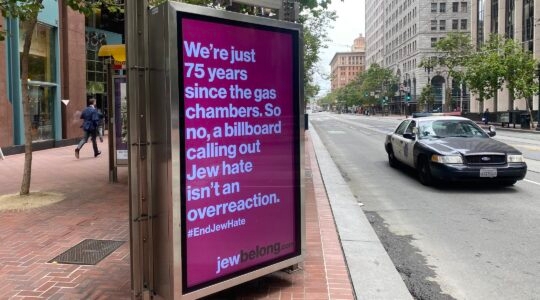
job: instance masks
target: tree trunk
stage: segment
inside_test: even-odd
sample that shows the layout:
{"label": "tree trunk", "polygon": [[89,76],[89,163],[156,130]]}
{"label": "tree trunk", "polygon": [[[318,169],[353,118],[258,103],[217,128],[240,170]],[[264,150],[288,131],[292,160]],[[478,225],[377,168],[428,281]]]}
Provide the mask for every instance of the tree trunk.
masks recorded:
{"label": "tree trunk", "polygon": [[534,128],[533,122],[532,111],[532,102],[533,100],[531,96],[530,98],[526,98],[526,108],[527,112],[529,115],[529,127],[530,129]]}
{"label": "tree trunk", "polygon": [[28,84],[28,70],[29,52],[33,34],[37,23],[37,11],[35,16],[31,16],[24,24],[24,42],[23,51],[21,54],[21,90],[24,119],[25,154],[25,159],[22,182],[21,184],[20,195],[29,195],[30,190],[32,167],[32,133],[31,102],[29,97]]}

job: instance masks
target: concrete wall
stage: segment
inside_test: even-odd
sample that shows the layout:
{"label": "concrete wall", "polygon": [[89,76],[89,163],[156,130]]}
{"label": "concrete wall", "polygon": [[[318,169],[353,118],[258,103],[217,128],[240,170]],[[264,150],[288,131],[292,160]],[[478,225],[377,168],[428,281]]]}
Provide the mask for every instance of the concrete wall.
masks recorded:
{"label": "concrete wall", "polygon": [[85,34],[85,19],[83,15],[63,6],[60,3],[61,21],[60,29],[61,77],[61,99],[70,101],[67,105],[62,104],[62,139],[72,139],[82,136],[80,113],[87,106],[86,97],[86,57]]}

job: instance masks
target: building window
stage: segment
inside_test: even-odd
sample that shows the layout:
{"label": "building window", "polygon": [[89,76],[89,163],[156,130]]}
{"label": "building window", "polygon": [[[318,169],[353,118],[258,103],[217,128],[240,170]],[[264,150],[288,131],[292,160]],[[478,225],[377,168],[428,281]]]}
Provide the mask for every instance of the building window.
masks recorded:
{"label": "building window", "polygon": [[[53,105],[57,90],[56,84],[57,76],[55,72],[56,68],[56,57],[55,38],[56,34],[54,28],[37,22],[32,38],[28,61],[28,95],[30,99],[32,124],[31,128],[32,136],[32,141],[49,140],[54,138],[53,122],[54,120],[54,105]],[[19,44],[19,48],[22,54],[24,42],[24,36],[20,35]],[[25,32],[24,23],[20,22],[21,32]]]}
{"label": "building window", "polygon": [[437,38],[431,38],[431,48],[435,48],[437,42]]}
{"label": "building window", "polygon": [[436,13],[437,11],[437,3],[431,3],[431,11],[432,13]]}
{"label": "building window", "polygon": [[[55,52],[54,29],[46,25],[38,23],[33,33],[29,55],[28,76],[30,81],[54,82],[56,81],[55,66],[56,61]],[[24,41],[24,36],[21,34],[19,38],[19,48],[22,55]],[[20,22],[21,32],[26,32],[26,29],[23,28],[24,24]]]}
{"label": "building window", "polygon": [[459,8],[459,2],[453,2],[452,5],[452,12],[457,13]]}
{"label": "building window", "polygon": [[461,11],[462,13],[466,13],[468,10],[468,3],[466,2],[461,2]]}
{"label": "building window", "polygon": [[461,30],[467,30],[467,19],[461,19]]}
{"label": "building window", "polygon": [[437,29],[437,20],[431,20],[431,30],[434,31]]}
{"label": "building window", "polygon": [[478,13],[477,16],[477,32],[476,30],[477,38],[477,47],[480,48],[484,41],[484,36],[483,32],[484,26],[484,0],[477,0]]}
{"label": "building window", "polygon": [[446,3],[440,3],[439,12],[444,13],[446,12]]}
{"label": "building window", "polygon": [[533,42],[532,44],[534,33],[534,0],[524,0],[523,3],[523,38],[524,46],[525,50],[533,51]]}
{"label": "building window", "polygon": [[515,4],[515,0],[506,0],[506,6],[505,29],[506,37],[510,39],[513,39],[514,35],[514,22]]}
{"label": "building window", "polygon": [[446,29],[446,20],[440,20],[439,23],[439,28],[441,31],[445,31]]}
{"label": "building window", "polygon": [[490,19],[491,25],[491,33],[498,33],[498,10],[499,6],[498,4],[498,0],[492,0],[491,3],[491,21]]}
{"label": "building window", "polygon": [[453,19],[452,22],[452,30],[458,30],[459,22],[459,20],[455,19]]}
{"label": "building window", "polygon": [[49,86],[31,81],[29,85],[28,95],[31,103],[32,124],[31,128],[32,136],[32,141],[50,140],[54,138],[53,124],[54,118],[54,105],[53,105],[55,96],[56,88],[55,86]]}

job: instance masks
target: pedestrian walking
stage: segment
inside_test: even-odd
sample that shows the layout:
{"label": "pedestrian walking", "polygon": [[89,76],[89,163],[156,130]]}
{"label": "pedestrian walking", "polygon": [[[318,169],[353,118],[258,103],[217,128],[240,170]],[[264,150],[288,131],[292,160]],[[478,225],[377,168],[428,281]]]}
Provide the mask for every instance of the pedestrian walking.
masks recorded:
{"label": "pedestrian walking", "polygon": [[487,125],[489,121],[489,110],[486,108],[482,116],[482,121],[483,121],[485,125]]}
{"label": "pedestrian walking", "polygon": [[81,126],[84,132],[84,137],[80,141],[75,150],[75,156],[78,160],[80,150],[88,140],[89,136],[91,139],[94,152],[94,157],[98,157],[102,152],[98,149],[96,140],[97,136],[98,127],[100,119],[98,111],[95,106],[96,106],[96,100],[93,98],[89,100],[89,105],[83,111],[80,118],[83,119],[83,123]]}

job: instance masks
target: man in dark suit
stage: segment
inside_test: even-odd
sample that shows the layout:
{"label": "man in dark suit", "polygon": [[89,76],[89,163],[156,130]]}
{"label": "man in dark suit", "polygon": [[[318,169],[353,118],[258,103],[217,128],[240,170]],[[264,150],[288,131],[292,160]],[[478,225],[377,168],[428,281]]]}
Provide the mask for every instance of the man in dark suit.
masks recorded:
{"label": "man in dark suit", "polygon": [[78,160],[80,150],[84,145],[87,141],[89,137],[91,137],[94,153],[94,157],[98,157],[101,153],[97,146],[96,137],[97,135],[98,125],[100,118],[98,111],[95,106],[96,106],[96,100],[92,98],[89,101],[89,106],[84,109],[80,118],[84,120],[82,126],[84,133],[84,137],[80,141],[75,150],[75,155]]}

